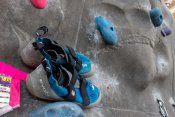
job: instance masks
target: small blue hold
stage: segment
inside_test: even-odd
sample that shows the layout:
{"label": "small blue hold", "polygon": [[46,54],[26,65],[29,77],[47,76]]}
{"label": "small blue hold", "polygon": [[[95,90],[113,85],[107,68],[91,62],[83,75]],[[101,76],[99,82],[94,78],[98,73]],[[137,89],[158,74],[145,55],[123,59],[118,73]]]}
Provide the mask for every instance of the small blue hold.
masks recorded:
{"label": "small blue hold", "polygon": [[95,18],[97,28],[100,32],[105,42],[106,43],[111,45],[115,45],[117,43],[118,39],[115,27],[114,26],[111,22],[107,20],[103,17],[101,16],[97,16],[96,19]]}
{"label": "small blue hold", "polygon": [[160,9],[161,8],[156,7],[154,8],[150,11],[150,15],[151,19],[152,22],[155,27],[159,27],[163,22],[163,15]]}
{"label": "small blue hold", "polygon": [[83,110],[77,105],[73,103],[69,102],[55,102],[57,103],[52,103],[42,107],[37,108],[37,109],[32,111],[32,112],[29,113],[29,117],[83,117],[85,116]]}

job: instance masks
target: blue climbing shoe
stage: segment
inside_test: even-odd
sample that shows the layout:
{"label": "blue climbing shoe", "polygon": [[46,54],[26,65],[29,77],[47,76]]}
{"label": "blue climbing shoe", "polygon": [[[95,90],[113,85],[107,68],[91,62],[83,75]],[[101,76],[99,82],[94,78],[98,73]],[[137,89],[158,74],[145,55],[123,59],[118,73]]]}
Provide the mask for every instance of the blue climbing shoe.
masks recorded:
{"label": "blue climbing shoe", "polygon": [[117,43],[118,39],[115,27],[114,26],[111,22],[107,20],[103,17],[101,16],[97,16],[95,20],[97,29],[99,30],[103,38],[105,43],[111,45],[115,45]]}
{"label": "blue climbing shoe", "polygon": [[[38,29],[36,33],[38,36],[31,42],[25,47],[21,53],[21,57],[23,62],[27,65],[33,68],[35,68],[39,65],[40,65],[43,58],[39,51],[35,51],[34,46],[33,47],[32,43],[37,43],[38,46],[44,46],[45,50],[50,51],[52,51],[51,48],[56,45],[59,49],[60,47],[63,48],[57,42],[47,38],[41,36],[44,35],[48,30],[48,28],[44,26]],[[82,64],[81,65],[81,69],[79,73],[80,75],[86,78],[91,76],[94,75],[95,71],[95,66],[93,62],[86,56],[80,53],[76,52],[75,53],[74,59],[75,59],[80,63],[76,65]],[[65,52],[68,53],[70,53],[69,52],[68,48],[64,48]]]}
{"label": "blue climbing shoe", "polygon": [[[50,47],[47,45],[43,45],[43,43],[39,43],[37,41],[34,45],[41,53],[45,59],[42,61],[42,65],[39,65],[32,73],[28,75],[28,77],[26,81],[27,87],[30,92],[37,97],[44,99],[53,100],[57,101],[60,100],[66,100],[74,102],[82,106],[87,108],[92,107],[99,103],[101,99],[101,94],[99,89],[89,81],[79,75],[82,66],[81,66],[80,62],[76,59],[75,58],[75,53],[72,48],[68,47],[67,47],[69,52],[66,52],[62,47],[55,44]],[[74,87],[76,83],[79,83],[78,87]],[[48,40],[47,44],[50,44],[51,42],[52,41]],[[47,49],[48,46],[50,50]]]}
{"label": "blue climbing shoe", "polygon": [[[43,46],[43,48],[47,51],[51,51],[56,48],[60,48],[62,49],[58,50],[59,52],[60,50],[65,51],[62,53],[65,53],[73,55],[73,59],[75,59],[77,64],[76,65],[77,69],[78,67],[78,70],[81,65],[81,69],[79,70],[79,74],[84,77],[86,77],[86,78],[91,76],[94,75],[95,71],[95,66],[93,62],[87,57],[84,55],[77,52],[75,52],[71,47],[71,51],[70,52],[70,47],[67,47],[63,49],[64,48],[60,45],[55,41],[51,40],[47,38],[38,37],[37,39],[36,37],[36,42],[33,43],[33,45],[36,49],[37,47],[35,46]],[[66,65],[66,61],[67,60],[63,59],[62,63],[59,64],[63,64],[65,63]],[[55,47],[55,48],[51,48],[54,47]]]}
{"label": "blue climbing shoe", "polygon": [[73,103],[69,102],[58,102],[54,103],[48,104],[44,106],[43,106],[33,110],[33,111],[30,112],[28,117],[84,117],[85,115],[82,109],[77,105]]}
{"label": "blue climbing shoe", "polygon": [[155,27],[159,27],[163,22],[163,15],[160,9],[161,8],[156,7],[154,8],[150,11],[150,17],[152,22]]}

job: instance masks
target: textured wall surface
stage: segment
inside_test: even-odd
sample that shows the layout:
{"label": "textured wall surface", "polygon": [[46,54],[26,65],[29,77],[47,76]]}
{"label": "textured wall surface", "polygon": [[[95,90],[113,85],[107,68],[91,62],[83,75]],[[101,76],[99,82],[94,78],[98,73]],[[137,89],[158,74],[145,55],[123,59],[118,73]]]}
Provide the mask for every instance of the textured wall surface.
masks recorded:
{"label": "textured wall surface", "polygon": [[[172,35],[163,38],[160,33],[161,27],[155,28],[152,23],[149,16],[149,12],[153,6],[149,0],[48,0],[48,6],[42,10],[37,9],[32,6],[29,0],[0,0],[0,61],[3,61],[20,69],[27,72],[31,72],[32,70],[25,66],[20,59],[20,52],[34,36],[34,33],[37,28],[44,25],[48,27],[49,29],[48,37],[53,39],[64,45],[69,45],[73,47],[78,51],[84,53],[92,59],[96,64],[97,68],[95,76],[91,78],[94,84],[100,87],[102,94],[102,101],[98,106],[88,110],[85,110],[87,117],[160,117],[159,109],[156,99],[158,98],[164,101],[169,117],[175,117],[175,108],[172,107],[173,99],[175,96],[174,64],[175,36],[175,23],[168,9],[161,0],[155,0],[154,5],[158,7],[162,10],[165,24],[172,29]],[[95,16],[102,15],[114,23],[118,33],[119,41],[114,47],[105,45],[100,34],[95,28]],[[21,107],[3,116],[4,117],[26,117],[32,109],[49,102],[39,100],[28,93],[24,81],[21,84]]]}

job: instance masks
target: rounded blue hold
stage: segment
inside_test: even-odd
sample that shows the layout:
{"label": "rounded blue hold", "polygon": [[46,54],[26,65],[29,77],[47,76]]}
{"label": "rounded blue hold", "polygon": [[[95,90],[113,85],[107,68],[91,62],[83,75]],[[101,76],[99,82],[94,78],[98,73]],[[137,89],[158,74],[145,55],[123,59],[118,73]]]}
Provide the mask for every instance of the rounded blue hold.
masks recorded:
{"label": "rounded blue hold", "polygon": [[115,27],[114,26],[111,22],[107,20],[103,17],[101,16],[97,16],[96,19],[95,18],[97,28],[100,32],[105,42],[106,43],[111,45],[115,45],[117,43],[118,39]]}
{"label": "rounded blue hold", "polygon": [[155,27],[159,27],[163,22],[163,15],[160,9],[161,8],[156,7],[154,8],[150,11],[150,17],[152,22]]}
{"label": "rounded blue hold", "polygon": [[172,33],[171,29],[166,26],[167,27],[164,27],[161,31],[162,36],[164,37],[170,35]]}
{"label": "rounded blue hold", "polygon": [[73,103],[69,102],[55,102],[57,103],[52,103],[42,107],[40,107],[36,109],[29,113],[29,117],[83,117],[85,116],[83,110],[77,105]]}

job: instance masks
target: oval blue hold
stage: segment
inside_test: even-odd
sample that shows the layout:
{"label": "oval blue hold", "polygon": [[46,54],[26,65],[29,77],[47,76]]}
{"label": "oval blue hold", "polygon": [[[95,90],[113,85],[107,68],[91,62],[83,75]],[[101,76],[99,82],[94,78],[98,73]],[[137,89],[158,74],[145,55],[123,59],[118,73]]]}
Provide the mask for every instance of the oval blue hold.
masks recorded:
{"label": "oval blue hold", "polygon": [[107,20],[103,17],[101,16],[97,16],[96,19],[95,18],[97,28],[100,32],[105,42],[106,43],[111,45],[115,45],[117,43],[118,39],[115,27],[113,26],[115,25],[111,24],[113,23]]}
{"label": "oval blue hold", "polygon": [[150,11],[150,17],[152,22],[155,27],[159,27],[163,22],[163,15],[160,9],[161,8],[156,7],[154,8]]}
{"label": "oval blue hold", "polygon": [[83,117],[85,116],[83,110],[77,105],[73,103],[69,102],[55,102],[57,103],[52,103],[42,107],[40,107],[36,109],[29,113],[29,117]]}

